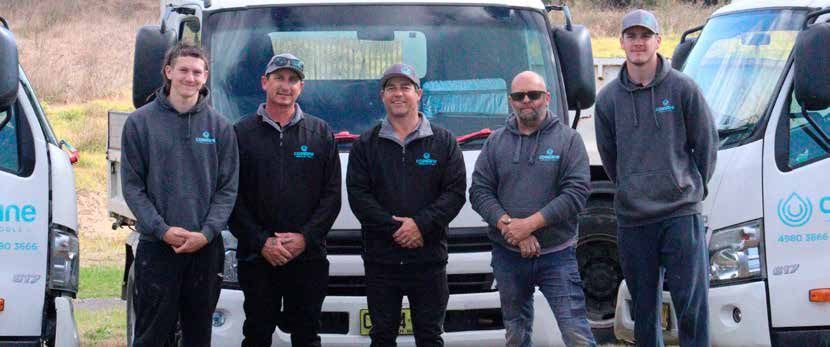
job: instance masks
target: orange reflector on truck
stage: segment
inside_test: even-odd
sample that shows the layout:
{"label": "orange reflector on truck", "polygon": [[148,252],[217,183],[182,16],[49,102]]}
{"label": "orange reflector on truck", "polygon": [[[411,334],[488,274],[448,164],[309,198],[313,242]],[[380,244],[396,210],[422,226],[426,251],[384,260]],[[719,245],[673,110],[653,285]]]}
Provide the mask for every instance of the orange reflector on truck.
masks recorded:
{"label": "orange reflector on truck", "polygon": [[5,305],[5,299],[1,298],[0,299],[0,312],[4,311]]}
{"label": "orange reflector on truck", "polygon": [[822,288],[820,289],[813,289],[809,291],[809,297],[811,302],[830,302],[830,288]]}

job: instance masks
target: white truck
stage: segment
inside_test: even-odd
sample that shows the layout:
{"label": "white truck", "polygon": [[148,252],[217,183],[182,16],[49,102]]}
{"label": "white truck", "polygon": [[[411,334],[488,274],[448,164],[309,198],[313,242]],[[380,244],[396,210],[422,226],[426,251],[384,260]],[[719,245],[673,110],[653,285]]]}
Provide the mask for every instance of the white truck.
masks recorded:
{"label": "white truck", "polygon": [[33,89],[19,64],[17,47],[6,21],[0,16],[0,346],[78,346],[79,342],[72,301],[78,291],[79,253],[76,195],[72,163],[77,161],[77,152],[65,142],[57,140],[39,104]]}
{"label": "white truck", "polygon": [[[709,316],[711,343],[717,346],[827,346],[830,341],[830,272],[826,267],[830,245],[830,74],[830,1],[822,0],[735,1],[716,11],[704,25],[686,32],[674,55],[673,64],[694,79],[700,86],[714,114],[720,138],[717,166],[704,205],[710,267]],[[630,293],[624,283],[619,290],[614,332],[620,339],[633,340]],[[677,322],[669,293],[663,292],[663,333],[667,343],[677,343]],[[696,39],[688,36],[699,31]]]}
{"label": "white truck", "polygon": [[[384,67],[401,61],[415,66],[423,85],[422,111],[433,122],[454,131],[463,150],[469,180],[482,143],[492,129],[502,126],[509,112],[508,95],[511,78],[522,70],[534,70],[544,77],[553,96],[550,110],[559,115],[592,106],[595,95],[594,65],[588,32],[582,26],[572,25],[567,6],[547,6],[538,0],[385,0],[381,1],[359,0],[161,0],[160,25],[143,27],[137,36],[132,100],[137,108],[145,103],[149,94],[161,85],[159,72],[164,51],[176,41],[189,41],[204,47],[211,58],[209,87],[213,107],[233,121],[252,113],[265,97],[258,83],[265,64],[274,53],[289,51],[305,60],[305,87],[298,101],[305,111],[323,118],[337,131],[344,179],[350,145],[355,138],[385,116],[378,85]],[[493,346],[505,343],[497,286],[490,265],[490,246],[484,221],[466,204],[457,218],[450,224],[448,277],[450,294],[443,336],[449,346]],[[327,238],[330,278],[321,320],[323,344],[335,346],[367,346],[370,321],[365,296],[359,223],[349,208],[344,184],[342,210]],[[589,317],[598,335],[613,338],[611,333],[617,289],[622,277],[617,258],[615,228],[612,203],[613,188],[592,151],[593,190],[586,210],[580,219],[580,237],[577,250],[588,306]],[[243,294],[237,283],[235,239],[226,231],[224,284],[213,321],[213,342],[218,346],[239,345],[243,320]],[[115,220],[113,227],[130,226],[135,222],[121,195],[119,172],[121,126],[128,114],[110,111],[108,152],[109,170],[109,213]],[[535,298],[534,342],[543,347],[562,344],[555,321],[545,299],[537,292]],[[138,239],[133,232],[126,243],[124,297],[128,302],[128,331],[132,323],[131,296],[133,281],[130,270]],[[401,346],[414,346],[411,322],[404,319],[398,341]],[[554,10],[563,12],[567,24],[554,27],[547,15]],[[288,345],[289,336],[278,329],[273,336],[274,345]]]}

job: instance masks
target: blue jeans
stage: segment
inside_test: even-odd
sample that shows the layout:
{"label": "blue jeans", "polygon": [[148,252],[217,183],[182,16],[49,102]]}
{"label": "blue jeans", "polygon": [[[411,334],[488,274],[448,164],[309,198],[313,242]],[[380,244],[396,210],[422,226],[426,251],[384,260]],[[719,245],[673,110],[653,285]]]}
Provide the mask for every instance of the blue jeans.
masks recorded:
{"label": "blue jeans", "polygon": [[636,346],[663,346],[662,332],[659,309],[661,305],[663,272],[664,269],[678,322],[680,345],[684,347],[691,346],[709,346],[708,323],[708,289],[709,285],[707,248],[705,234],[700,214],[670,218],[656,223],[634,227],[619,227],[618,238],[622,269],[632,298]]}
{"label": "blue jeans", "polygon": [[506,330],[506,347],[532,346],[533,302],[534,289],[537,285],[547,300],[555,316],[566,346],[596,346],[587,318],[584,294],[573,246],[560,251],[544,255],[537,258],[523,258],[520,253],[509,250],[494,243],[491,263],[499,292],[504,323]]}

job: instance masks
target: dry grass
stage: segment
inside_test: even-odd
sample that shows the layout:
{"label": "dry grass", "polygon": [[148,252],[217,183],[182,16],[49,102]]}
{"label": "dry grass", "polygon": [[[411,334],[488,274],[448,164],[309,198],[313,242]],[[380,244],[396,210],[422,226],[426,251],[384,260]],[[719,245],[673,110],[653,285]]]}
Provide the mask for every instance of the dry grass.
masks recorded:
{"label": "dry grass", "polygon": [[143,25],[158,22],[158,0],[2,0],[0,4],[0,14],[7,19],[18,41],[21,63],[42,100],[51,103],[79,102],[101,98],[114,98],[123,97],[129,93],[132,76],[133,49],[136,29]]}
{"label": "dry grass", "polygon": [[[619,44],[619,32],[621,18],[632,8],[613,8],[593,5],[592,1],[581,0],[577,1],[566,1],[571,7],[574,23],[584,25],[589,29],[592,39],[592,45],[595,57],[624,57],[624,53]],[[706,19],[719,7],[715,6],[709,7],[666,0],[648,1],[654,5],[642,7],[655,13],[660,23],[663,39],[660,51],[664,56],[670,57],[683,32],[691,28],[704,24]],[[551,20],[555,23],[563,22],[561,14],[551,14]]]}

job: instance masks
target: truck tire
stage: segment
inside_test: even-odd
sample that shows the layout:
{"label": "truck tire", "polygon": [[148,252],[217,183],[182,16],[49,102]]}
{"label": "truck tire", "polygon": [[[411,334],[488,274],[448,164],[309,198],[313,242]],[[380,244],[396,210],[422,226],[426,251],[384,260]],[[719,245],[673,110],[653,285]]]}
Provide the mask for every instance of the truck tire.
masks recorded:
{"label": "truck tire", "polygon": [[[133,346],[135,321],[135,313],[133,304],[134,300],[134,290],[135,286],[134,279],[134,263],[130,267],[127,284],[126,303],[126,309],[127,313],[126,318],[127,332],[126,330],[127,346],[129,347]],[[162,347],[176,347],[181,346],[181,329],[180,322],[177,322],[175,331],[171,335]]]}
{"label": "truck tire", "polygon": [[[579,239],[577,243],[576,254],[583,283],[585,294],[588,319],[599,343],[613,342],[613,325],[616,303],[617,292],[623,277],[620,265],[617,244],[617,224],[612,200],[607,198],[593,198],[588,201],[586,208],[579,216]],[[611,341],[600,341],[602,337],[610,336]]]}

